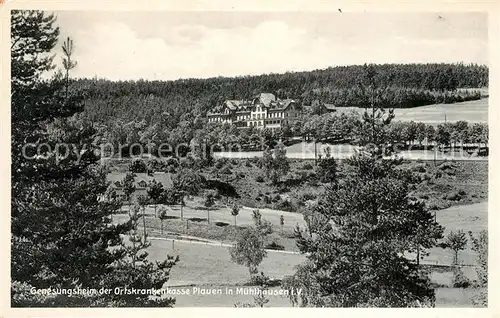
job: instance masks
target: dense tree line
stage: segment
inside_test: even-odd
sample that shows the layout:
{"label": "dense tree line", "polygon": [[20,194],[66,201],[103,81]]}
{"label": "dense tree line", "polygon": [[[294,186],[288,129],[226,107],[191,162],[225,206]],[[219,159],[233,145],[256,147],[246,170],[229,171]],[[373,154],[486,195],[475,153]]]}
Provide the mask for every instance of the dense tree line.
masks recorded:
{"label": "dense tree line", "polygon": [[[122,157],[144,153],[150,153],[156,155],[185,157],[189,152],[193,156],[210,160],[213,152],[222,151],[244,151],[263,150],[267,148],[273,148],[280,139],[287,145],[293,136],[299,136],[308,141],[319,141],[357,145],[367,138],[368,129],[359,114],[354,112],[336,114],[332,113],[320,115],[305,116],[290,126],[286,125],[274,132],[267,128],[261,129],[254,128],[240,129],[231,124],[215,123],[206,126],[203,119],[183,117],[183,121],[176,127],[169,131],[160,131],[157,125],[147,126],[144,121],[133,121],[125,124],[118,122],[113,125],[113,130],[104,133],[104,142],[109,142],[110,146],[103,149],[113,150],[113,154],[118,154],[120,147]],[[488,147],[489,134],[488,125],[484,123],[470,123],[466,121],[450,122],[436,125],[419,122],[413,122],[393,121],[380,132],[392,145],[397,144],[404,149],[411,145],[413,149],[423,146],[430,146],[479,148]],[[162,143],[167,143],[168,147],[159,148]],[[133,143],[135,147],[130,148]]]}
{"label": "dense tree line", "polygon": [[[408,108],[443,103],[453,103],[480,99],[482,94],[478,91],[440,91],[416,88],[410,88],[395,86],[391,86],[379,91],[378,105],[388,108]],[[349,88],[333,89],[319,89],[311,92],[304,96],[303,101],[304,104],[310,104],[312,100],[319,100],[333,104],[337,107],[366,107],[367,105],[361,87],[354,86]]]}
{"label": "dense tree line", "polygon": [[[477,147],[487,147],[489,137],[488,125],[484,123],[469,123],[465,121],[450,122],[436,125],[419,122],[409,121],[411,122],[395,121],[387,125],[382,132],[387,141],[393,144],[399,143],[405,146],[429,144],[436,144],[442,146],[454,146],[473,145]],[[362,120],[358,114],[353,112],[351,113],[316,115],[309,117],[304,123],[301,130],[296,133],[307,138],[307,136],[314,137],[318,140],[350,142],[357,145],[366,133],[366,127],[363,127]]]}

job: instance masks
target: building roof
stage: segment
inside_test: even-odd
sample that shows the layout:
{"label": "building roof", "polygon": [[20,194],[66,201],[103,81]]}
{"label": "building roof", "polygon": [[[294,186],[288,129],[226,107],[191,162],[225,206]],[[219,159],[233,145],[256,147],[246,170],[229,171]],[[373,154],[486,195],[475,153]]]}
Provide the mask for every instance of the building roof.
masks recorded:
{"label": "building roof", "polygon": [[226,100],[225,103],[228,108],[232,110],[234,110],[238,109],[240,105],[244,103],[244,101],[240,100]]}
{"label": "building roof", "polygon": [[260,103],[261,103],[265,106],[268,107],[271,103],[272,102],[276,101],[276,98],[274,94],[270,93],[261,93],[255,97],[258,98]]}
{"label": "building roof", "polygon": [[253,106],[256,101],[264,106],[264,107],[275,110],[282,110],[286,109],[289,105],[295,102],[293,99],[287,99],[281,100],[277,99],[275,95],[271,93],[260,93],[253,98],[253,102],[244,100],[227,100],[221,105],[217,106],[206,114],[209,116],[216,116],[225,115],[223,112],[225,106],[229,109],[238,113],[249,112]]}
{"label": "building roof", "polygon": [[290,105],[295,102],[294,100],[290,99],[286,99],[284,100],[279,100],[270,104],[269,107],[272,110],[283,110],[287,108]]}
{"label": "building roof", "polygon": [[321,102],[320,101],[316,99],[317,100],[312,101],[311,105],[303,105],[303,110],[309,112],[313,111],[313,107],[321,106],[322,107],[329,111],[336,111],[336,108],[334,104],[328,104]]}
{"label": "building roof", "polygon": [[[136,176],[134,184],[136,189],[145,188],[141,184],[143,180],[147,184],[153,179],[162,184],[164,188],[170,188],[173,186],[172,173],[156,172],[150,175],[146,173],[135,173]],[[106,174],[106,180],[111,183],[111,187],[118,187],[117,182],[122,182],[125,177],[126,173],[120,172],[114,172]]]}

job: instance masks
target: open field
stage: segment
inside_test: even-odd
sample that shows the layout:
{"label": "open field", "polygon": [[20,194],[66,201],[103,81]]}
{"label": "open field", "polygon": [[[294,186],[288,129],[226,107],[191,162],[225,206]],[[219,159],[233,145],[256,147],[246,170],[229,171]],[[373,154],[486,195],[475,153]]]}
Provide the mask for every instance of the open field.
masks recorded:
{"label": "open field", "polygon": [[[227,247],[192,243],[177,240],[172,245],[172,240],[152,240],[152,245],[149,249],[150,259],[155,260],[164,259],[166,254],[180,256],[180,261],[172,268],[171,277],[167,284],[168,287],[199,288],[220,288],[224,290],[228,288],[234,290],[238,287],[242,287],[248,280],[249,275],[247,268],[231,262]],[[276,279],[280,279],[287,275],[293,274],[295,266],[299,264],[304,260],[304,256],[297,254],[288,254],[275,251],[268,251],[268,255],[259,268],[270,277]],[[249,295],[223,295],[200,295],[176,296],[177,301],[176,306],[181,307],[204,306],[226,306],[231,307],[238,302],[246,302],[251,303],[254,299]],[[464,289],[445,287],[438,287],[436,291],[436,307],[471,307],[470,298],[476,293],[476,289]],[[434,283],[444,286],[451,286],[452,277],[451,272],[439,272],[431,272],[431,279]],[[287,299],[279,296],[270,296],[268,306],[291,306]],[[471,267],[463,267],[463,273],[471,279],[475,279],[475,270]]]}
{"label": "open field", "polygon": [[[446,114],[446,121],[453,122],[461,120],[465,120],[472,123],[488,123],[488,114],[489,98],[484,98],[479,100],[469,101],[451,104],[440,104],[401,109],[395,109],[395,120],[422,122],[430,124],[435,124],[444,123]],[[345,108],[339,107],[336,111],[342,113],[355,111],[362,113],[363,109],[349,107]]]}
{"label": "open field", "polygon": [[[179,255],[180,259],[179,263],[171,269],[171,278],[166,285],[171,286],[217,284],[244,284],[248,282],[249,278],[249,273],[247,268],[233,263],[230,258],[228,247],[199,244],[194,244],[183,241],[176,240],[172,249],[172,240],[151,240],[152,244],[148,250],[150,259],[155,260],[159,260],[164,259],[166,254],[173,255]],[[275,251],[268,251],[268,255],[258,268],[271,278],[280,279],[287,275],[291,275],[295,266],[301,263],[305,258],[301,255],[297,254],[283,253]]]}

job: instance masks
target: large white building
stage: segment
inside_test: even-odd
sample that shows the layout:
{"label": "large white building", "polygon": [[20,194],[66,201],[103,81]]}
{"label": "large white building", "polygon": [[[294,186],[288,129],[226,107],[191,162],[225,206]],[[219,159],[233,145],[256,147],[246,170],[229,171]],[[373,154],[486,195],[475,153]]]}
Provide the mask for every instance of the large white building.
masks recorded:
{"label": "large white building", "polygon": [[296,101],[289,99],[280,100],[276,98],[274,94],[268,93],[262,93],[248,101],[236,100],[228,100],[208,113],[207,116],[209,122],[214,122],[231,123],[240,128],[247,128],[251,127],[262,128],[268,128],[272,130],[276,130],[285,124],[292,125],[300,116],[302,110]]}

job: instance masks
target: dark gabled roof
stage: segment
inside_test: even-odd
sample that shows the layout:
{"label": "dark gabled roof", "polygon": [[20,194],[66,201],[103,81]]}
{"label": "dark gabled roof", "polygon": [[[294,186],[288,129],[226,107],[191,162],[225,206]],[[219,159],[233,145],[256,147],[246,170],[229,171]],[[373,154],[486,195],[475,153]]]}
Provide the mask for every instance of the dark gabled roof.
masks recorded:
{"label": "dark gabled roof", "polygon": [[270,104],[269,109],[270,110],[284,110],[288,108],[291,104],[296,103],[295,100],[291,99],[286,99],[284,100],[279,100]]}
{"label": "dark gabled roof", "polygon": [[260,93],[253,98],[253,101],[239,100],[227,100],[221,105],[216,107],[211,111],[207,113],[208,116],[215,115],[223,115],[224,106],[229,109],[238,113],[250,111],[250,108],[253,107],[253,102],[254,102],[258,101],[260,103],[265,107],[274,110],[282,110],[286,109],[289,105],[295,102],[293,99],[288,99],[280,100],[276,98],[274,94],[270,93]]}
{"label": "dark gabled roof", "polygon": [[334,104],[324,104],[325,108],[327,108],[329,110],[335,110],[336,108]]}
{"label": "dark gabled roof", "polygon": [[244,101],[240,100],[227,100],[226,99],[225,104],[229,109],[233,110],[237,110],[240,106],[240,105],[244,103]]}
{"label": "dark gabled roof", "polygon": [[[153,179],[162,184],[164,188],[170,188],[173,186],[172,175],[171,173],[156,172],[150,176],[146,173],[135,173],[136,176],[134,185],[135,184],[136,188],[143,188],[138,184],[142,181],[146,182],[147,185]],[[116,182],[122,182],[125,177],[126,173],[118,172],[114,172],[106,174],[106,181],[111,182],[111,186],[117,187]]]}

